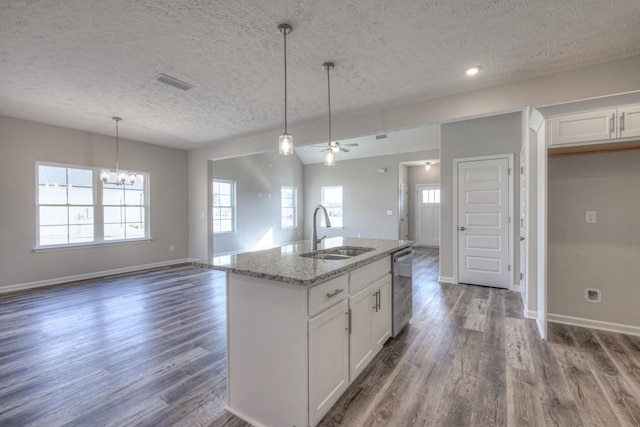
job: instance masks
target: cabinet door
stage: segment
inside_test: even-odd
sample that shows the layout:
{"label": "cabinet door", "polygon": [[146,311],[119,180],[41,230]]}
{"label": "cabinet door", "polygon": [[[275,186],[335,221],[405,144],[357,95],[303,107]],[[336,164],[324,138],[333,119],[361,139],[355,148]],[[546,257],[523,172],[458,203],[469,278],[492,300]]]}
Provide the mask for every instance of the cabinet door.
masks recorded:
{"label": "cabinet door", "polygon": [[362,371],[374,356],[372,326],[372,322],[375,302],[373,292],[373,287],[369,286],[349,298],[349,305],[351,321],[351,332],[349,336],[350,348],[350,380],[353,381]]}
{"label": "cabinet door", "polygon": [[640,105],[622,107],[618,108],[618,135],[620,138],[635,137],[640,136]]}
{"label": "cabinet door", "polygon": [[392,308],[391,299],[391,275],[388,275],[373,284],[374,298],[377,293],[377,307],[374,311],[373,316],[373,327],[372,327],[374,346],[374,354],[378,353],[386,341],[391,337],[392,331],[392,321],[391,312]]}
{"label": "cabinet door", "polygon": [[346,389],[349,383],[349,339],[348,328],[348,302],[344,301],[309,320],[309,425],[315,425]]}
{"label": "cabinet door", "polygon": [[577,143],[612,139],[616,137],[616,109],[607,109],[551,118],[551,145],[557,145]]}

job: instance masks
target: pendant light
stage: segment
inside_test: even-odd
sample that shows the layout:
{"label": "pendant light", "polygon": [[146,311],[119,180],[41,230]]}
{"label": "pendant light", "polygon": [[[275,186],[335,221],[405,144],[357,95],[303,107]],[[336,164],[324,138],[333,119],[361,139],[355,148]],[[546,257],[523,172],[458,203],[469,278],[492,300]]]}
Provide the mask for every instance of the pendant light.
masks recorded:
{"label": "pendant light", "polygon": [[279,138],[279,155],[293,155],[293,143],[292,136],[288,134],[287,129],[287,68],[286,43],[287,37],[292,31],[292,27],[287,24],[280,24],[278,27],[279,33],[283,35],[284,39],[284,133]]}
{"label": "pendant light", "polygon": [[109,182],[111,172],[105,168],[101,172],[101,180],[105,183],[110,184],[123,185],[127,182],[130,184],[134,184],[136,179],[136,174],[132,172],[127,174],[127,171],[123,171],[119,170],[119,131],[118,124],[122,119],[119,117],[112,117],[116,124],[116,168],[115,175],[116,179],[115,182]]}
{"label": "pendant light", "polygon": [[340,149],[339,143],[332,140],[331,115],[331,107],[330,84],[330,72],[334,67],[334,63],[330,62],[325,62],[322,66],[323,69],[327,71],[328,102],[328,111],[329,133],[328,146],[325,152],[325,160],[324,164],[327,166],[331,166],[335,165],[335,155]]}

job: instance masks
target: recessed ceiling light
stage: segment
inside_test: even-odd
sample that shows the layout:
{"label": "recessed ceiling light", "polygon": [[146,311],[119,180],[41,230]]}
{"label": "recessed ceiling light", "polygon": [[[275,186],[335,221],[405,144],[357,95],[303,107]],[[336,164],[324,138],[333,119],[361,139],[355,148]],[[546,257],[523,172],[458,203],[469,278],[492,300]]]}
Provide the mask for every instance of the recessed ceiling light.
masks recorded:
{"label": "recessed ceiling light", "polygon": [[470,76],[474,76],[475,75],[479,72],[480,68],[481,67],[475,66],[466,70],[466,75]]}

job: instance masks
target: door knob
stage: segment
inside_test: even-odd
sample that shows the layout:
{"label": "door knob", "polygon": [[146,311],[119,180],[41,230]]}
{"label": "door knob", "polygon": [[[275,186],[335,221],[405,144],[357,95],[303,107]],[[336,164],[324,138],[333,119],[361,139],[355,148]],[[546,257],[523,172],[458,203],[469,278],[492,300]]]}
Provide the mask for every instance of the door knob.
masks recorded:
{"label": "door knob", "polygon": [[520,241],[524,241],[525,239],[526,238],[521,236],[520,239]]}
{"label": "door knob", "polygon": [[459,228],[460,231],[464,231],[467,229],[463,226],[462,226],[460,227]]}

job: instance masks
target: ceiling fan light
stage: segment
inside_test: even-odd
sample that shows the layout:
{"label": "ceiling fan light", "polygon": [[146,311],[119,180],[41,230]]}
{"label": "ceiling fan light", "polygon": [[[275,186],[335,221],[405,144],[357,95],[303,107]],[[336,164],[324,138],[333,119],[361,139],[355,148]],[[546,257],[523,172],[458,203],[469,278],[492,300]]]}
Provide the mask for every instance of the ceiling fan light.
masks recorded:
{"label": "ceiling fan light", "polygon": [[127,175],[126,171],[120,171],[117,176],[117,184],[120,185],[124,184],[127,179]]}
{"label": "ceiling fan light", "polygon": [[129,184],[133,185],[135,183],[136,179],[136,174],[134,173],[129,173],[128,178],[127,177]]}
{"label": "ceiling fan light", "polygon": [[292,136],[286,133],[283,133],[279,138],[279,154],[282,155],[292,155],[293,153],[293,145]]}
{"label": "ceiling fan light", "polygon": [[329,145],[329,149],[335,154],[337,154],[340,150],[340,143],[336,141],[332,141]]}
{"label": "ceiling fan light", "polygon": [[110,171],[105,169],[104,168],[101,172],[101,180],[106,183],[109,180],[110,176]]}

